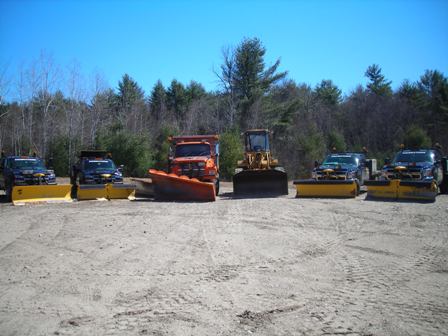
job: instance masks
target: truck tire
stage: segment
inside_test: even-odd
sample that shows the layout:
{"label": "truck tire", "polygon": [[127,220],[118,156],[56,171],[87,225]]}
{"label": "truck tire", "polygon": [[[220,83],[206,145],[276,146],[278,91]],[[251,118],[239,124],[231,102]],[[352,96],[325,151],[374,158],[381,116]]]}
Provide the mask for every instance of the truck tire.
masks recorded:
{"label": "truck tire", "polygon": [[219,194],[220,182],[219,178],[218,177],[215,181],[215,188],[216,196]]}
{"label": "truck tire", "polygon": [[440,193],[443,194],[447,194],[448,192],[448,159],[447,157],[443,157],[445,158],[442,158],[443,178],[442,182],[440,186]]}
{"label": "truck tire", "polygon": [[6,201],[8,202],[12,202],[12,185],[10,183],[6,184],[5,182],[5,189]]}

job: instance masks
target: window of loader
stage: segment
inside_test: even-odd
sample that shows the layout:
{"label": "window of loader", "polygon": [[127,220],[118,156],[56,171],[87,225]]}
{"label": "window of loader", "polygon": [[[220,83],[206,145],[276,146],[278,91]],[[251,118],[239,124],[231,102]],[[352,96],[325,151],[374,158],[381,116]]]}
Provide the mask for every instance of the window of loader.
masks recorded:
{"label": "window of loader", "polygon": [[266,134],[262,133],[264,134],[250,134],[248,138],[248,143],[246,145],[248,151],[269,151],[269,147]]}
{"label": "window of loader", "polygon": [[175,157],[184,157],[203,156],[210,156],[211,154],[210,150],[210,146],[206,144],[187,144],[185,145],[180,145],[176,146]]}

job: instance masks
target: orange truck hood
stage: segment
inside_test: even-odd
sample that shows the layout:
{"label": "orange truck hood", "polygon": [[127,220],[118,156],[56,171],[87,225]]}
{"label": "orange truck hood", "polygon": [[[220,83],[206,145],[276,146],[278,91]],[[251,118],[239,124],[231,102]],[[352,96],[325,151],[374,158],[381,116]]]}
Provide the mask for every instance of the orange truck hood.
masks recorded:
{"label": "orange truck hood", "polygon": [[194,162],[206,162],[209,158],[206,156],[194,156],[192,157],[183,157],[175,158],[173,161],[173,163],[178,163],[178,164]]}

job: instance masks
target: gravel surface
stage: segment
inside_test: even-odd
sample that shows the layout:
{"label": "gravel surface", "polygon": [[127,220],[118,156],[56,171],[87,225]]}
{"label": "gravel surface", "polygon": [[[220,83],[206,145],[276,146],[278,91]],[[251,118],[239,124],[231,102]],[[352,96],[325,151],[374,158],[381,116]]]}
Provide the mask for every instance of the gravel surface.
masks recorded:
{"label": "gravel surface", "polygon": [[441,194],[433,204],[367,201],[364,194],[355,199],[296,199],[292,187],[288,196],[276,198],[232,199],[231,185],[224,183],[220,197],[213,203],[175,203],[144,200],[89,201],[60,204],[14,206],[4,203],[0,204],[0,335],[331,335],[448,335],[448,196]]}

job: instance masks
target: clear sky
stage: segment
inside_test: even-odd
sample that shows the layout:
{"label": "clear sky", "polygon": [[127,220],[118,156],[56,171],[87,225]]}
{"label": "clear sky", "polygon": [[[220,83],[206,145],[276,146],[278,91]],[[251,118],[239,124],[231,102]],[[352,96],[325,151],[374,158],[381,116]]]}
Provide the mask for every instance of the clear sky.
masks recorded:
{"label": "clear sky", "polygon": [[83,72],[87,75],[96,69],[104,73],[110,86],[116,89],[118,81],[124,73],[129,73],[148,94],[159,78],[167,87],[173,78],[185,83],[195,79],[211,91],[219,88],[212,68],[218,69],[222,59],[221,51],[224,46],[237,45],[244,37],[259,37],[267,50],[266,60],[269,65],[281,57],[280,70],[287,70],[291,79],[314,86],[323,79],[331,79],[346,93],[365,82],[364,73],[368,65],[375,63],[381,66],[386,77],[393,81],[394,89],[405,79],[416,80],[428,69],[437,69],[448,75],[448,0],[397,1],[371,0],[257,1],[253,0],[203,1],[113,1],[55,1],[0,0],[0,64],[12,78],[17,75],[19,64],[28,64],[43,51],[52,55],[58,65],[65,66],[74,60],[80,63]]}

